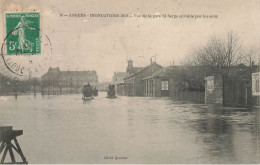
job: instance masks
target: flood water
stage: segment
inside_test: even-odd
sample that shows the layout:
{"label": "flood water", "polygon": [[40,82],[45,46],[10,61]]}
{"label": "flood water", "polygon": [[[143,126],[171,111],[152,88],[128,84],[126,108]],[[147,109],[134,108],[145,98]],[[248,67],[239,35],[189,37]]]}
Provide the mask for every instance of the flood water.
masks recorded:
{"label": "flood water", "polygon": [[[260,163],[259,130],[259,110],[220,108],[209,107],[205,105],[179,101],[174,101],[169,98],[121,97],[114,99],[107,99],[105,93],[100,93],[100,95],[93,100],[83,101],[80,95],[46,96],[42,98],[39,94],[34,100],[34,96],[18,96],[17,100],[12,96],[1,97],[0,102],[0,126],[13,126],[13,129],[22,129],[25,133],[17,139],[29,163],[122,163],[137,163],[141,164],[156,163],[164,164],[173,163]],[[115,159],[115,157],[121,157],[122,159]]]}

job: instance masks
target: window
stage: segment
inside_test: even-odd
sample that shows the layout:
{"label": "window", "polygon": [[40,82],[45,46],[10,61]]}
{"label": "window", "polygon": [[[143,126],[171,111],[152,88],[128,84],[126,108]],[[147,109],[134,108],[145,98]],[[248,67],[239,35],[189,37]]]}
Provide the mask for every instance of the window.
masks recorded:
{"label": "window", "polygon": [[209,76],[205,79],[207,79],[207,89],[210,93],[211,92],[214,90],[214,76]]}
{"label": "window", "polygon": [[168,90],[168,80],[161,80],[161,90]]}
{"label": "window", "polygon": [[259,84],[260,76],[260,72],[256,72],[258,73],[252,73],[252,92],[253,96],[260,96],[260,82]]}

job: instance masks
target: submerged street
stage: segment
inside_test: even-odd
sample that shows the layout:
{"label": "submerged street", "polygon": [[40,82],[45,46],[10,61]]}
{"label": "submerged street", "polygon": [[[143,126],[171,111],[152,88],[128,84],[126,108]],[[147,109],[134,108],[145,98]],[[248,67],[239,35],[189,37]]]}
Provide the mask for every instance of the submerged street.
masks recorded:
{"label": "submerged street", "polygon": [[176,101],[169,98],[133,97],[129,97],[119,96],[115,99],[106,99],[106,93],[100,92],[98,97],[92,100],[82,101],[81,94],[75,95],[45,96],[41,97],[39,94],[35,99],[32,95],[18,96],[17,100],[12,96],[1,97],[0,102],[0,126],[13,126],[14,129],[22,129],[24,133],[18,140],[25,156],[30,164],[41,163],[129,163],[139,163],[143,164],[152,163],[159,163],[163,164],[176,163],[248,163],[260,163],[259,142],[259,110],[253,109],[215,108],[202,104],[197,104],[188,102]]}

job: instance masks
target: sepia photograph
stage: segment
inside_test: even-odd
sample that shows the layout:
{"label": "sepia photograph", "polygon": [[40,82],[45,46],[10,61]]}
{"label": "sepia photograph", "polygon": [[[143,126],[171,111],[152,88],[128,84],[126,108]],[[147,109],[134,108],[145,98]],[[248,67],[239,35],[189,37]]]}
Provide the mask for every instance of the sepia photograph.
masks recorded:
{"label": "sepia photograph", "polygon": [[0,46],[1,50],[0,65],[0,164],[260,164],[260,0],[91,0],[0,0]]}

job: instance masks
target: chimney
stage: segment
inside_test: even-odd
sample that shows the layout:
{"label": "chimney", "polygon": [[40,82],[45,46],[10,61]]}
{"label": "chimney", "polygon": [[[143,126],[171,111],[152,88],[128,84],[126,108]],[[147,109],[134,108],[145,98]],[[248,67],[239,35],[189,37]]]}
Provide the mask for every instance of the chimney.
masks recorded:
{"label": "chimney", "polygon": [[127,70],[126,68],[127,73],[131,73],[133,70],[133,61],[131,59],[127,61],[128,63]]}
{"label": "chimney", "polygon": [[128,60],[128,67],[131,67],[129,68],[133,67],[133,62],[130,58],[130,60]]}
{"label": "chimney", "polygon": [[152,58],[151,56],[150,60],[151,66],[152,64]]}

